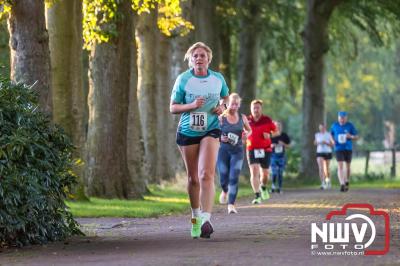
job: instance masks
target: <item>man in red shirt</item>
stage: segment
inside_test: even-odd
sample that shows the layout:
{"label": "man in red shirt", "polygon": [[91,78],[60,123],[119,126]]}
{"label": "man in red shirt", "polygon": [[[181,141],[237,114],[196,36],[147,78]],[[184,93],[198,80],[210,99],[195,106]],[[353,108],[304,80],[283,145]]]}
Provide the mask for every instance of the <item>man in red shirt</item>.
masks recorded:
{"label": "man in red shirt", "polygon": [[[267,184],[269,173],[270,159],[272,151],[271,144],[271,137],[276,134],[277,129],[271,118],[262,114],[262,100],[256,100],[251,101],[251,115],[247,116],[252,132],[248,137],[246,142],[247,152],[247,157],[250,170],[252,187],[255,194],[255,199],[251,202],[254,204],[260,204],[262,199],[264,200],[269,199],[269,194],[267,188]],[[260,167],[262,173],[260,176]]]}

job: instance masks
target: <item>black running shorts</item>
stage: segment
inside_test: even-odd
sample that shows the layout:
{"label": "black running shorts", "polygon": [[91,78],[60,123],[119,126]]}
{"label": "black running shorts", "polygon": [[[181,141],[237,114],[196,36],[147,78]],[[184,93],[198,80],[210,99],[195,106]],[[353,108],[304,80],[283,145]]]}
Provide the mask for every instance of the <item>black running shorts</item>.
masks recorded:
{"label": "black running shorts", "polygon": [[317,152],[316,157],[321,157],[325,159],[326,160],[331,160],[332,158],[332,153],[328,152],[324,153],[318,153]]}
{"label": "black running shorts", "polygon": [[196,137],[191,137],[184,135],[179,132],[177,132],[176,137],[176,143],[180,146],[185,146],[197,144],[200,144],[201,140],[206,137],[212,137],[218,139],[220,138],[221,134],[221,130],[219,129],[214,129],[212,130],[207,132],[205,135]]}
{"label": "black running shorts", "polygon": [[254,150],[248,150],[247,153],[247,157],[249,164],[260,164],[263,169],[265,169],[269,168],[270,164],[271,152],[265,152],[265,156],[262,158],[255,158],[254,154]]}
{"label": "black running shorts", "polygon": [[336,157],[337,161],[344,161],[350,163],[352,159],[352,151],[350,150],[344,150],[342,151],[336,151]]}

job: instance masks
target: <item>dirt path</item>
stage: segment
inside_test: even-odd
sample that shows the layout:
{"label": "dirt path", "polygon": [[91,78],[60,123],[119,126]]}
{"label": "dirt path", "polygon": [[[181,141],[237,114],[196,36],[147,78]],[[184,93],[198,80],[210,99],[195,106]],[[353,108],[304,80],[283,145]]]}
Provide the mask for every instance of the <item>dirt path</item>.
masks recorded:
{"label": "dirt path", "polygon": [[[347,194],[336,191],[320,191],[303,189],[286,191],[281,195],[274,195],[267,203],[257,206],[248,205],[250,199],[243,199],[239,201],[238,215],[227,215],[224,207],[217,207],[213,217],[215,232],[210,240],[192,240],[189,236],[189,215],[148,219],[117,219],[113,218],[93,219],[78,219],[88,236],[81,238],[74,238],[64,243],[56,243],[45,246],[29,247],[17,250],[10,250],[0,253],[0,265],[163,265],[246,265],[250,266],[261,265],[352,265],[400,265],[400,190],[350,190]],[[371,203],[376,208],[383,208],[389,212],[391,225],[391,239],[390,252],[383,256],[323,256],[311,255],[311,222],[323,222],[327,213],[332,210],[339,209],[345,203]],[[383,241],[383,228],[377,228],[377,242]]]}

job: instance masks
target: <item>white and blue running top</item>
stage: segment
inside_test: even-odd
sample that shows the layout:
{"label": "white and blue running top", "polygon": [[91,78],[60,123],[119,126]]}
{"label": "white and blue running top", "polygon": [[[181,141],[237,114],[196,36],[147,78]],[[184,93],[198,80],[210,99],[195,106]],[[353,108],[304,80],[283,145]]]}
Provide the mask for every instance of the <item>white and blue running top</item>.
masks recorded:
{"label": "white and blue running top", "polygon": [[188,104],[193,102],[197,98],[202,96],[205,100],[205,104],[201,107],[191,111],[182,113],[179,123],[178,132],[189,137],[193,137],[204,136],[209,131],[220,128],[218,119],[218,115],[212,112],[214,108],[218,105],[221,97],[225,97],[229,95],[229,90],[223,77],[220,73],[210,70],[208,70],[207,76],[197,76],[193,74],[193,69],[189,69],[178,76],[175,82],[171,96],[171,101],[178,104]]}

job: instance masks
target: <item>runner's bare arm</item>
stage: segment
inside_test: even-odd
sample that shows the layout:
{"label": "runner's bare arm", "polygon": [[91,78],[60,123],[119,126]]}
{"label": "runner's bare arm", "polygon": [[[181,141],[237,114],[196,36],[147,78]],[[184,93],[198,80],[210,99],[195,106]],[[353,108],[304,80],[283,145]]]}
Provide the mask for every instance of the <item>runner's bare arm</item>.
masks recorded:
{"label": "runner's bare arm", "polygon": [[330,143],[328,145],[332,147],[335,145],[335,142],[332,136],[330,136]]}
{"label": "runner's bare arm", "polygon": [[198,97],[192,103],[186,104],[179,104],[173,101],[170,102],[170,112],[173,114],[178,114],[191,111],[196,109],[204,105],[205,101],[206,100],[202,97]]}
{"label": "runner's bare arm", "polygon": [[246,137],[250,136],[252,132],[252,131],[247,118],[246,115],[242,114],[242,119],[244,124],[244,128],[246,133]]}
{"label": "runner's bare arm", "polygon": [[347,134],[347,138],[351,139],[352,140],[358,140],[359,136],[357,135],[352,135],[348,133]]}
{"label": "runner's bare arm", "polygon": [[270,137],[275,137],[279,135],[278,129],[274,129],[276,130],[270,132]]}
{"label": "runner's bare arm", "polygon": [[226,104],[228,101],[229,96],[224,96],[226,97],[221,98],[219,105],[218,105],[213,109],[213,113],[217,113],[215,114],[220,115],[225,111],[226,107]]}

